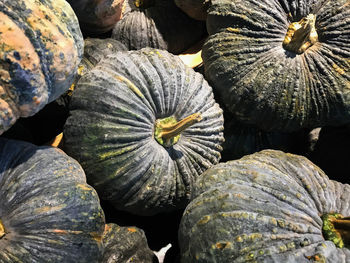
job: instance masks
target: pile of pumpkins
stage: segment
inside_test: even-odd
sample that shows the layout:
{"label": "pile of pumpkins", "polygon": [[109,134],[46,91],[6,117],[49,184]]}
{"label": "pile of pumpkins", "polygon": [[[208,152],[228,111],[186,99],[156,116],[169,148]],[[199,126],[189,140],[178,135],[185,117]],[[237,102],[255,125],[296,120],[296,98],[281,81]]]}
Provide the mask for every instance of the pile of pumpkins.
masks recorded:
{"label": "pile of pumpkins", "polygon": [[[0,9],[0,262],[159,262],[152,246],[147,241],[164,233],[171,233],[172,250],[165,256],[164,262],[350,262],[350,187],[346,167],[347,145],[350,129],[350,5],[348,0],[118,0],[1,0]],[[153,231],[141,229],[148,224]]]}

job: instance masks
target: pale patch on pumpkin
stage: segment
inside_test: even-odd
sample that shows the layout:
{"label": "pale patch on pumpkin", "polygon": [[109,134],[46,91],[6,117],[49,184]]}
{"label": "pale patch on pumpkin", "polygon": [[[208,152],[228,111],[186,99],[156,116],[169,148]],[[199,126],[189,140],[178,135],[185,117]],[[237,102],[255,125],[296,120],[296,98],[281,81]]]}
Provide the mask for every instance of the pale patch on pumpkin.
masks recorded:
{"label": "pale patch on pumpkin", "polygon": [[92,188],[85,184],[77,184],[77,187],[85,191],[92,191]]}
{"label": "pale patch on pumpkin", "polygon": [[216,248],[220,250],[227,249],[225,248],[230,248],[232,247],[232,243],[230,242],[218,242],[213,246]]}
{"label": "pale patch on pumpkin", "polygon": [[[72,234],[79,235],[83,233],[83,231],[70,230],[54,229],[52,230],[51,231],[52,232],[58,234],[65,234],[63,235]],[[49,232],[50,232],[50,230],[48,230]]]}
{"label": "pale patch on pumpkin", "polygon": [[60,204],[62,205],[54,206],[45,206],[35,209],[35,214],[45,213],[59,211],[66,207],[66,204]]}
{"label": "pale patch on pumpkin", "polygon": [[90,235],[96,242],[101,243],[102,243],[102,237],[103,237],[100,233],[96,232],[91,232],[89,233]]}
{"label": "pale patch on pumpkin", "polygon": [[145,98],[144,97],[140,90],[128,79],[122,76],[114,74],[114,73],[109,72],[109,74],[110,74],[117,80],[126,84],[129,89],[130,89],[137,95],[141,98]]}
{"label": "pale patch on pumpkin", "polygon": [[129,230],[127,231],[134,233],[138,231],[133,227],[130,227],[126,229]]}
{"label": "pale patch on pumpkin", "polygon": [[208,222],[210,222],[208,221],[212,218],[208,215],[206,216],[205,216],[200,220],[198,222],[199,225],[206,224]]}
{"label": "pale patch on pumpkin", "polygon": [[334,63],[333,62],[332,66],[335,71],[339,74],[341,75],[345,74],[345,73],[344,69],[343,69],[336,64]]}

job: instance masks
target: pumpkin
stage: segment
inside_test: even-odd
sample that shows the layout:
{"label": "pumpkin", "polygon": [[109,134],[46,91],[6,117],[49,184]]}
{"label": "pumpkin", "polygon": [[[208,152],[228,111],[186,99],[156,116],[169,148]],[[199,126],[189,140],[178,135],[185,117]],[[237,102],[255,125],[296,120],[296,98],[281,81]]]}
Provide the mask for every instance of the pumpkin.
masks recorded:
{"label": "pumpkin", "polygon": [[95,190],[87,184],[84,172],[79,164],[60,150],[52,147],[40,147],[24,142],[0,138],[0,262],[97,262],[102,254],[102,236],[105,224],[104,214],[99,203],[99,199]]}
{"label": "pumpkin", "polygon": [[5,0],[0,2],[0,119],[0,134],[12,126],[19,117],[27,117],[33,115],[41,109],[48,103],[53,101],[69,88],[72,82],[83,53],[83,39],[76,16],[68,3],[63,0],[52,1],[48,0],[37,1],[31,0],[23,0],[15,1]]}
{"label": "pumpkin", "polygon": [[64,150],[81,164],[85,171],[89,182],[98,192],[101,198],[109,201],[118,209],[141,215],[149,215],[181,209],[187,204],[194,180],[203,172],[214,164],[218,163],[223,139],[223,119],[222,110],[213,98],[212,90],[201,74],[183,64],[179,57],[162,50],[146,48],[137,51],[119,52],[108,56],[80,79],[76,90],[73,94],[70,106],[70,115],[64,127]]}
{"label": "pumpkin", "polygon": [[98,36],[111,30],[116,23],[121,19],[123,14],[123,10],[125,7],[124,0],[67,0],[70,4],[77,15],[79,20],[80,26],[85,36]]}
{"label": "pumpkin", "polygon": [[323,171],[305,157],[274,150],[265,150],[254,154],[245,156],[241,159],[218,164],[207,170],[197,181],[193,191],[193,196],[182,217],[179,230],[179,241],[183,263],[190,262],[284,262],[288,263],[301,262],[349,262],[350,258],[349,240],[350,214],[349,200],[350,196],[350,185],[331,180],[325,175]]}
{"label": "pumpkin", "polygon": [[175,4],[184,12],[190,17],[197,20],[206,20],[207,16],[207,8],[208,10],[210,4],[210,0],[174,0]]}
{"label": "pumpkin", "polygon": [[143,230],[139,228],[131,226],[120,226],[114,223],[106,224],[105,229],[103,236],[103,240],[104,250],[102,259],[100,261],[101,263],[105,262],[112,263],[125,263],[129,262],[140,263],[158,263],[157,257],[152,250],[148,247],[147,240],[145,234]]}
{"label": "pumpkin", "polygon": [[182,11],[177,7],[173,1],[165,0],[128,0],[126,3],[127,7],[122,19],[116,23],[113,29],[111,37],[121,42],[127,46],[129,50],[137,50],[145,47],[149,47],[166,50],[174,54],[179,54],[203,38],[206,34],[205,23],[190,18]]}
{"label": "pumpkin", "polygon": [[321,1],[292,0],[288,1],[265,0],[259,1],[249,0],[245,1],[231,0],[213,0],[208,12],[207,27],[210,35],[203,47],[202,53],[206,77],[215,90],[224,97],[224,102],[230,111],[240,120],[268,131],[277,130],[287,132],[295,131],[304,128],[313,128],[329,125],[341,125],[350,121],[350,81],[350,33],[349,29],[350,7],[347,0]]}

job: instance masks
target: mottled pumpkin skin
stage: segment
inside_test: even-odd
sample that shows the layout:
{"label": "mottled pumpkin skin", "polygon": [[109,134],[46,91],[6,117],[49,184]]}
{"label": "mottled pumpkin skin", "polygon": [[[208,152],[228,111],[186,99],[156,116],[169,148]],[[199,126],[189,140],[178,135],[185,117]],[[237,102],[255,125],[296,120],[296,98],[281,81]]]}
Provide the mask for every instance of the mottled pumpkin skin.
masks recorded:
{"label": "mottled pumpkin skin", "polygon": [[126,263],[130,262],[137,263],[157,263],[159,262],[156,256],[153,252],[148,246],[147,240],[144,231],[141,229],[136,227],[132,227],[125,226],[123,227],[113,223],[109,223],[111,224],[106,224],[105,231],[103,237],[103,242],[104,250],[102,259],[99,261],[102,263]]}
{"label": "mottled pumpkin skin", "polygon": [[[112,38],[120,41],[127,46],[129,50],[138,50],[142,48],[149,47],[166,50],[174,54],[179,54],[189,48],[194,44],[202,39],[206,34],[205,23],[190,18],[181,10],[177,7],[173,1],[165,0],[154,0],[152,4],[144,8],[139,8],[134,5],[134,0],[128,0],[126,10],[124,16],[114,27],[112,33]],[[143,2],[152,2],[147,0]]]}
{"label": "mottled pumpkin skin", "polygon": [[[294,131],[303,127],[312,128],[328,125],[339,125],[350,121],[350,81],[350,32],[349,28],[350,6],[347,0],[324,1],[306,0],[299,1],[293,0],[288,1],[268,0],[257,1],[253,0],[242,1],[234,0],[213,0],[208,12],[207,26],[210,36],[204,45],[202,54],[205,68],[205,74],[211,84],[222,96],[230,111],[238,118],[248,123],[256,125],[265,130],[273,130]],[[289,25],[297,21],[311,13],[316,15],[316,30],[318,34],[318,41],[303,53],[299,54],[285,50],[282,45]]]}
{"label": "mottled pumpkin skin", "polygon": [[123,16],[124,0],[67,0],[70,4],[74,10],[78,17],[81,28],[84,34],[89,35],[99,35],[104,33],[110,31],[113,27]]}
{"label": "mottled pumpkin skin", "polygon": [[298,262],[335,262],[344,263],[350,261],[350,248],[337,248],[332,241],[326,241],[322,234],[322,223],[321,215],[329,213],[339,213],[346,217],[350,215],[349,199],[350,195],[350,185],[337,182],[328,179],[324,172],[304,157],[273,150],[265,150],[237,160],[219,164],[206,171],[198,180],[193,192],[193,199],[187,207],[182,218],[179,231],[179,241],[183,262],[282,262],[291,263]]}
{"label": "mottled pumpkin skin", "polygon": [[87,184],[84,172],[79,164],[60,150],[52,147],[38,147],[28,143],[0,138],[0,217],[5,229],[5,235],[0,238],[0,262],[73,262],[97,262],[102,254],[102,239],[105,223],[104,214],[99,203],[99,199],[95,190]]}
{"label": "mottled pumpkin skin", "polygon": [[40,1],[30,0],[3,0],[0,4],[0,134],[9,128],[20,117],[27,117],[33,115],[48,103],[54,100],[69,88],[72,82],[83,53],[83,40],[77,19],[69,4],[63,0],[44,0]]}
{"label": "mottled pumpkin skin", "polygon": [[[64,133],[65,151],[82,165],[87,175],[88,181],[98,192],[101,198],[108,200],[117,208],[136,214],[149,215],[183,208],[187,203],[194,180],[203,172],[214,164],[218,163],[223,139],[223,112],[214,100],[212,90],[201,74],[186,66],[178,57],[163,50],[146,48],[136,51],[121,52],[108,56],[80,79],[71,101],[70,116],[65,124]],[[196,112],[201,112],[203,119],[182,132],[179,141],[171,147],[165,147],[156,141],[154,134],[156,120],[173,116],[179,121]]]}

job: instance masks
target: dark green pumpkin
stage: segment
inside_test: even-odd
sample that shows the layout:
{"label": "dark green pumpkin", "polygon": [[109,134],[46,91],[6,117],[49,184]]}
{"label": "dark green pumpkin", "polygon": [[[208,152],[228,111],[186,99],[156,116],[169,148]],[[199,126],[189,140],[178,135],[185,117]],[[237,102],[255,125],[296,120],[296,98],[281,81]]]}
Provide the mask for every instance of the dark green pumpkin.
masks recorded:
{"label": "dark green pumpkin", "polygon": [[[117,209],[129,211],[135,214],[149,215],[183,208],[187,204],[194,181],[205,170],[218,162],[220,158],[221,145],[223,141],[223,112],[214,100],[212,90],[201,74],[186,66],[178,57],[163,50],[146,48],[136,51],[121,52],[108,56],[80,79],[71,101],[70,116],[67,120],[64,130],[64,149],[69,155],[78,160],[85,170],[89,182],[99,193],[102,199],[109,200]],[[173,139],[163,139],[160,127],[165,123],[180,121],[187,117],[185,124],[193,124]]]}
{"label": "dark green pumpkin", "polygon": [[127,46],[129,50],[137,50],[145,47],[149,47],[167,50],[174,54],[179,54],[189,48],[194,44],[201,40],[206,34],[205,23],[190,18],[182,11],[177,7],[173,1],[165,0],[126,0],[127,7],[123,18],[114,26],[112,33],[112,38],[120,41]]}
{"label": "dark green pumpkin", "polygon": [[97,36],[110,31],[113,27],[122,17],[125,6],[124,0],[67,0],[70,4],[74,10],[77,15],[82,30],[85,36]]}
{"label": "dark green pumpkin", "polygon": [[[329,180],[323,171],[304,157],[273,150],[265,150],[254,154],[245,156],[239,160],[218,164],[209,169],[197,180],[191,201],[184,212],[180,225],[179,234],[179,241],[183,263],[190,262],[282,262],[286,263],[303,262],[335,262],[344,263],[350,261],[350,238],[349,234],[350,224],[350,185]],[[332,218],[332,214],[337,214],[338,219]]]}
{"label": "dark green pumpkin", "polygon": [[69,4],[63,0],[44,0],[40,1],[28,0],[20,0],[16,1],[4,0],[0,2],[0,129],[0,134],[12,126],[19,117],[27,117],[33,115],[41,109],[48,103],[52,101],[69,89],[74,77],[83,52],[83,40],[77,19]]}
{"label": "dark green pumpkin", "polygon": [[[350,7],[347,0],[320,1],[294,0],[287,1],[265,0],[260,1],[250,0],[245,1],[231,0],[213,0],[208,13],[207,26],[210,36],[204,45],[202,54],[205,68],[205,74],[211,84],[223,97],[228,108],[236,117],[245,122],[256,125],[265,130],[295,131],[303,127],[308,128],[320,127],[326,125],[339,125],[350,121],[350,61],[350,33],[349,29]],[[294,31],[300,25],[302,30]]]}
{"label": "dark green pumpkin", "polygon": [[147,239],[143,230],[137,227],[119,226],[116,224],[110,223],[106,224],[105,231],[103,237],[103,242],[104,250],[102,259],[99,261],[102,263],[127,263],[131,262],[136,263],[157,263],[159,262],[156,255],[154,253],[148,246]]}
{"label": "dark green pumpkin", "polygon": [[59,149],[50,147],[38,147],[28,143],[0,138],[0,262],[70,262],[74,263],[81,262],[97,262],[102,254],[102,236],[105,224],[104,214],[99,203],[99,199],[95,190],[87,184],[84,172],[79,164]]}
{"label": "dark green pumpkin", "polygon": [[190,17],[197,20],[206,20],[207,16],[207,9],[209,8],[210,4],[210,0],[174,0],[175,4],[184,12]]}

